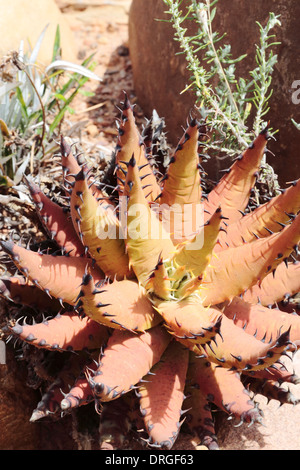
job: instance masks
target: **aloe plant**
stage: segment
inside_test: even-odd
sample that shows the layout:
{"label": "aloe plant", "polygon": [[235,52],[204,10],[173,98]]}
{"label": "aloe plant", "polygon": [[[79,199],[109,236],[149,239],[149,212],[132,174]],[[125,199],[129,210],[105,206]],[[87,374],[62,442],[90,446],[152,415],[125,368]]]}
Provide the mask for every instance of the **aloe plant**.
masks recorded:
{"label": "aloe plant", "polygon": [[[195,119],[190,122],[173,154],[165,175],[160,179],[149,162],[152,146],[145,143],[136,126],[132,108],[126,95],[118,127],[119,133],[114,155],[115,193],[120,197],[119,201],[102,191],[85,163],[80,164],[65,140],[61,138],[61,155],[62,177],[68,206],[62,207],[48,198],[30,178],[26,182],[44,228],[57,244],[58,252],[53,254],[24,247],[10,239],[1,242],[2,250],[7,253],[23,276],[1,277],[0,292],[4,298],[47,311],[48,319],[30,325],[17,315],[7,325],[6,334],[19,339],[30,348],[63,352],[63,363],[33,412],[31,422],[52,415],[57,417],[94,401],[101,420],[100,429],[105,429],[104,417],[109,415],[117,431],[126,414],[143,431],[142,440],[151,448],[172,448],[181,429],[183,417],[195,443],[213,449],[218,447],[212,412],[212,405],[243,423],[261,423],[262,414],[249,388],[284,403],[297,404],[298,399],[284,392],[274,381],[299,384],[299,378],[280,366],[282,356],[297,350],[300,343],[300,317],[272,307],[299,290],[299,264],[297,260],[300,237],[300,183],[297,179],[285,192],[246,214],[250,194],[268,142],[268,127],[262,130],[247,149],[243,151],[213,190],[204,198],[201,190],[199,134],[201,128]],[[119,414],[116,402],[125,401],[128,396],[127,407]],[[202,208],[203,219],[195,227],[194,222]],[[107,413],[111,401],[115,413]]]}

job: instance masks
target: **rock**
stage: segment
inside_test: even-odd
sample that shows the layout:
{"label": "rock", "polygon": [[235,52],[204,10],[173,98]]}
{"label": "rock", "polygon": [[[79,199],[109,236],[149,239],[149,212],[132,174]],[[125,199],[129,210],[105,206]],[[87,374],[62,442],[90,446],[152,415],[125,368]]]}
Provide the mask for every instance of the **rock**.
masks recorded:
{"label": "rock", "polygon": [[[244,2],[237,0],[218,0],[217,13],[213,24],[216,31],[227,32],[226,43],[231,43],[233,58],[245,53],[249,56],[237,66],[237,76],[246,76],[255,66],[254,60],[255,46],[259,40],[257,21],[265,25],[270,11],[280,15],[282,26],[276,29],[276,39],[282,43],[272,49],[278,54],[278,61],[273,76],[273,95],[270,101],[270,111],[265,119],[270,119],[272,127],[279,130],[275,141],[270,142],[268,146],[276,156],[268,155],[268,161],[279,175],[279,180],[281,184],[299,177],[300,163],[298,152],[300,141],[300,133],[291,122],[291,117],[300,122],[300,103],[299,96],[300,82],[299,72],[300,60],[300,30],[298,26],[298,20],[300,13],[300,3],[295,0],[272,0]],[[174,54],[179,51],[178,43],[173,40],[174,30],[170,24],[155,20],[169,18],[164,12],[166,7],[163,1],[151,0],[132,0],[129,18],[129,44],[133,70],[135,90],[140,104],[149,117],[154,107],[161,117],[165,117],[170,142],[175,144],[182,133],[181,126],[185,126],[185,120],[194,104],[194,95],[188,92],[179,95],[189,82],[189,77],[184,56]],[[181,5],[181,9],[190,2],[184,0]],[[196,32],[195,26],[190,33]]]}
{"label": "rock", "polygon": [[49,24],[38,56],[38,62],[45,66],[51,62],[54,41],[57,24],[60,28],[62,54],[62,58],[76,63],[76,49],[72,32],[69,25],[54,0],[40,0],[36,2],[29,2],[25,0],[15,0],[8,2],[4,0],[0,0],[0,26],[1,34],[0,53],[2,57],[10,51],[15,50],[19,51],[20,43],[23,39],[25,51],[28,50],[28,41],[32,49],[35,45],[38,38],[47,24]]}

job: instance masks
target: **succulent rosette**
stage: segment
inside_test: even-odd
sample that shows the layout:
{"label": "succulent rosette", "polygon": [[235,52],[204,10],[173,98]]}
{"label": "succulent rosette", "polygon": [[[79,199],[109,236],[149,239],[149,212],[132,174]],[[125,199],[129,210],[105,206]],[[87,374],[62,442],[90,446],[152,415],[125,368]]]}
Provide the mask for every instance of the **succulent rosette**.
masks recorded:
{"label": "succulent rosette", "polygon": [[[126,95],[118,128],[119,136],[112,162],[117,183],[112,198],[97,183],[86,164],[80,164],[63,137],[61,143],[62,176],[68,207],[63,207],[49,199],[32,180],[27,179],[28,187],[43,225],[61,251],[55,255],[31,250],[9,240],[1,242],[2,248],[11,258],[24,277],[16,276],[1,278],[0,285],[2,295],[16,302],[35,306],[52,313],[49,319],[31,325],[21,321],[11,321],[8,326],[10,334],[37,348],[70,352],[73,375],[60,371],[70,389],[64,392],[59,381],[52,384],[32,414],[32,422],[50,413],[62,414],[94,400],[100,413],[105,403],[131,396],[133,390],[139,402],[138,421],[148,436],[145,440],[150,447],[171,449],[178,435],[183,421],[198,443],[212,449],[218,446],[210,408],[215,407],[245,423],[261,422],[261,412],[248,391],[251,387],[282,402],[296,403],[295,399],[279,387],[282,382],[297,383],[298,378],[282,366],[281,357],[298,349],[300,338],[300,316],[275,308],[281,300],[300,291],[299,264],[297,260],[300,231],[300,181],[295,181],[278,195],[250,211],[248,204],[268,141],[268,130],[264,129],[236,160],[207,196],[201,190],[200,124],[192,119],[174,152],[164,176],[160,177],[150,159],[149,148],[136,126],[132,108]],[[76,352],[88,349],[90,353],[84,361]]]}

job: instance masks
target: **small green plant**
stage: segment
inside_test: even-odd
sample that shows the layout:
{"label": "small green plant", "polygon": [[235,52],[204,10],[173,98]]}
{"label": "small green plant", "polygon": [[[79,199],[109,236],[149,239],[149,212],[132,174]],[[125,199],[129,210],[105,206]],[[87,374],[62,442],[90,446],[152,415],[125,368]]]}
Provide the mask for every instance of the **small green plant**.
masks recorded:
{"label": "small green plant", "polygon": [[13,52],[3,58],[0,69],[0,186],[11,186],[19,183],[30,161],[34,159],[38,160],[53,152],[57,146],[55,141],[60,133],[62,124],[67,111],[73,113],[71,105],[77,93],[88,93],[82,88],[89,79],[101,80],[92,70],[95,64],[92,63],[92,56],[88,57],[81,65],[58,59],[61,51],[60,44],[60,32],[58,26],[54,43],[51,63],[45,70],[41,70],[37,62],[37,58],[46,30],[43,31],[29,56],[23,53],[23,45],[21,44],[19,52]]}
{"label": "small green plant", "polygon": [[[256,68],[251,71],[248,79],[236,77],[235,64],[246,58],[246,54],[242,55],[236,59],[232,58],[230,44],[224,44],[223,40],[225,36],[213,31],[212,24],[217,8],[217,1],[206,0],[202,2],[191,0],[187,3],[185,10],[181,9],[182,0],[163,0],[169,9],[165,12],[170,15],[170,22],[175,30],[174,39],[179,42],[181,50],[185,55],[191,82],[186,89],[193,88],[196,96],[196,104],[202,116],[213,130],[215,135],[208,144],[208,148],[212,153],[221,152],[233,157],[248,146],[253,138],[253,134],[257,135],[267,124],[264,120],[269,108],[268,102],[272,93],[271,87],[272,74],[277,58],[271,48],[278,43],[274,41],[274,35],[270,32],[276,25],[280,25],[279,17],[270,12],[268,22],[264,27],[257,21],[260,37],[260,41],[256,48]],[[198,27],[197,33],[192,36],[188,34],[188,20],[195,22]],[[254,107],[256,111],[253,119],[251,111]],[[203,61],[199,57],[199,51],[202,51]],[[271,134],[277,132],[270,129]]]}

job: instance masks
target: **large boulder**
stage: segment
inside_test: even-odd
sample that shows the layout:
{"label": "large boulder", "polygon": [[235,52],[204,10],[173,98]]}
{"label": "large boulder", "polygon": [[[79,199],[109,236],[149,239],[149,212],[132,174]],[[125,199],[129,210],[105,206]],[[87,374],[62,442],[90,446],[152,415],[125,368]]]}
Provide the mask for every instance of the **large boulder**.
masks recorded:
{"label": "large boulder", "polygon": [[[278,55],[278,62],[275,68],[272,85],[274,90],[270,103],[270,111],[267,117],[271,122],[271,126],[279,130],[275,141],[270,142],[269,147],[276,155],[275,157],[268,156],[268,161],[279,175],[281,184],[299,177],[300,163],[298,152],[300,141],[300,133],[291,122],[291,118],[300,121],[299,83],[295,82],[299,79],[300,61],[300,32],[298,21],[300,14],[300,3],[296,0],[272,0],[244,2],[237,0],[219,0],[214,24],[214,30],[227,33],[226,42],[232,45],[233,58],[245,53],[249,56],[237,66],[237,76],[246,76],[254,67],[255,46],[259,40],[259,32],[256,20],[265,25],[270,11],[280,15],[282,26],[275,30],[280,45],[273,48]],[[166,121],[169,140],[174,144],[182,133],[181,126],[185,126],[185,120],[194,104],[194,94],[189,92],[179,95],[189,82],[189,78],[184,55],[175,55],[179,50],[179,45],[174,40],[174,30],[171,24],[156,19],[170,19],[165,13],[166,7],[163,0],[132,0],[129,19],[129,42],[134,78],[134,84],[139,103],[149,117],[154,107]],[[189,22],[190,32],[196,32],[196,28]],[[181,9],[190,2],[183,0]]]}
{"label": "large boulder", "polygon": [[0,29],[1,33],[0,54],[2,56],[13,50],[19,50],[20,43],[23,39],[25,50],[28,50],[28,44],[33,48],[44,28],[48,25],[46,32],[38,57],[38,61],[44,66],[48,65],[51,61],[54,41],[57,24],[60,28],[62,52],[62,56],[65,60],[76,61],[76,49],[73,34],[69,25],[54,0],[40,0],[33,2],[29,2],[26,0],[13,0],[9,2],[4,0],[0,0]]}

